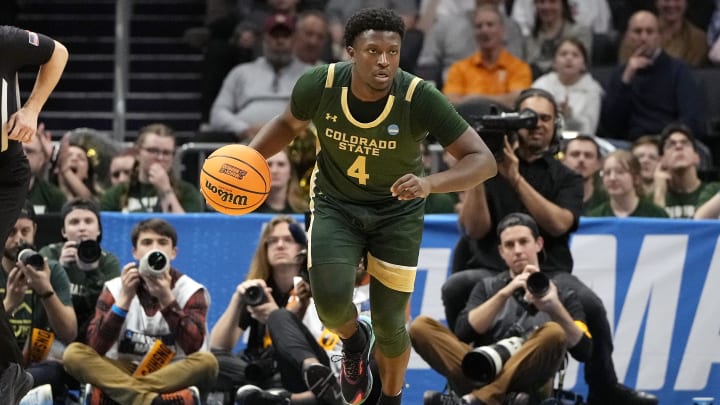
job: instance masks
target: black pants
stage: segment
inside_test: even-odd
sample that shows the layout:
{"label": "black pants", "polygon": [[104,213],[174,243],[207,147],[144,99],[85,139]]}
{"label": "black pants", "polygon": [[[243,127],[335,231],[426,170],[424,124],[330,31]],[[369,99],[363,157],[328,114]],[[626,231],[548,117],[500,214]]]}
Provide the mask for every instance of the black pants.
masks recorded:
{"label": "black pants", "polygon": [[30,365],[26,370],[34,377],[34,387],[50,384],[52,387],[53,398],[57,399],[64,399],[69,389],[75,390],[79,389],[80,383],[69,374],[65,370],[62,363],[57,361],[48,360]]}
{"label": "black pants", "polygon": [[[7,239],[27,198],[29,183],[30,171],[28,162],[22,150],[18,153],[16,149],[20,145],[10,145],[12,149],[0,154],[0,236],[3,246]],[[22,357],[4,309],[0,302],[0,369],[4,370],[10,363],[22,364]]]}
{"label": "black pants", "polygon": [[[593,349],[591,358],[585,365],[585,380],[591,392],[595,389],[601,390],[605,387],[617,383],[617,379],[612,358],[613,344],[611,331],[606,312],[602,302],[596,294],[576,277],[564,272],[552,272],[548,274],[557,285],[572,289],[576,291],[584,310],[589,331],[592,335]],[[455,322],[459,313],[464,309],[473,287],[484,278],[496,275],[496,271],[484,269],[468,269],[451,275],[442,287],[442,298],[445,309],[446,317],[449,326],[454,329]]]}

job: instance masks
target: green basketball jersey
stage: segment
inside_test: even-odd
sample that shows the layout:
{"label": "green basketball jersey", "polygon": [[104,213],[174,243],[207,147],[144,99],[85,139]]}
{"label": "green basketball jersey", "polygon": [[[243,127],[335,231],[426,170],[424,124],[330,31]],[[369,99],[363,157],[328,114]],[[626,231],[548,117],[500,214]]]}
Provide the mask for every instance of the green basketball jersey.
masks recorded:
{"label": "green basketball jersey", "polygon": [[444,146],[450,144],[466,130],[468,125],[447,100],[434,86],[408,73],[398,70],[384,108],[378,117],[371,122],[359,122],[350,112],[348,99],[350,90],[352,63],[344,62],[335,64],[320,66],[305,73],[297,82],[292,95],[291,110],[294,116],[302,120],[311,120],[317,129],[319,148],[314,182],[318,190],[340,200],[373,203],[395,198],[391,196],[390,186],[403,174],[412,173],[418,176],[423,175],[420,144],[427,135],[431,134]]}

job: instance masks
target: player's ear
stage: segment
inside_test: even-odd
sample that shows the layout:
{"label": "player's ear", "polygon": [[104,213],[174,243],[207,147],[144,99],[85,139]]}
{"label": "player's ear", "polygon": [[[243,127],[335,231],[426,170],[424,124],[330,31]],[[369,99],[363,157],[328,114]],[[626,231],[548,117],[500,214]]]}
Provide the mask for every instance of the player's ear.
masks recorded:
{"label": "player's ear", "polygon": [[347,52],[351,59],[354,58],[355,49],[351,46],[347,46],[346,48],[346,52]]}

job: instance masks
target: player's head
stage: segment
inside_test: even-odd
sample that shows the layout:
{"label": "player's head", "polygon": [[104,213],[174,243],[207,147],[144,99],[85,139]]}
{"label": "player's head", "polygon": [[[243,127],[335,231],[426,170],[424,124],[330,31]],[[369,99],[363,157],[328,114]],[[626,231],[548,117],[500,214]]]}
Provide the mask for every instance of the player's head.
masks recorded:
{"label": "player's head", "polygon": [[386,94],[399,68],[401,44],[405,29],[401,17],[392,10],[380,8],[362,10],[351,16],[345,27],[345,38],[346,49],[353,64],[353,90],[360,89],[368,94],[361,95],[373,97],[377,91],[382,96]]}

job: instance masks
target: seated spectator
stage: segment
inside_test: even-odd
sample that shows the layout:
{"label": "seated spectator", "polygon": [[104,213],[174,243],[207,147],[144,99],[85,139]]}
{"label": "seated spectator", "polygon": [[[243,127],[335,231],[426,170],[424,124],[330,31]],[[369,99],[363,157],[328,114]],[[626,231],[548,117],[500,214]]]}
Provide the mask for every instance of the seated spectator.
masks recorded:
{"label": "seated spectator", "polygon": [[[248,384],[252,384],[262,389],[297,386],[303,382],[297,380],[299,374],[284,374],[282,382],[277,378],[281,371],[274,367],[275,351],[267,335],[269,316],[279,308],[284,308],[302,318],[307,306],[307,300],[299,300],[300,305],[290,303],[296,299],[293,278],[300,276],[300,267],[296,258],[306,242],[303,228],[290,216],[280,215],[273,218],[263,229],[245,281],[238,284],[230,301],[222,315],[214,326],[210,335],[210,346],[219,363],[219,373],[217,382],[213,390],[232,396],[239,387]],[[257,286],[262,287],[265,296],[264,303],[254,306],[247,303],[247,289]],[[246,331],[248,335],[246,347],[240,354],[231,353]],[[296,380],[290,381],[283,380],[291,377]]]}
{"label": "seated spectator", "polygon": [[592,136],[585,135],[580,135],[567,141],[564,145],[563,156],[562,160],[565,165],[582,176],[583,180],[583,206],[582,211],[584,215],[599,205],[607,201],[608,195],[602,184],[598,174],[600,170],[602,162],[602,158],[599,145]]}
{"label": "seated spectator", "polygon": [[[60,214],[62,219],[61,237],[63,241],[51,244],[40,249],[39,253],[50,260],[60,262],[68,276],[70,282],[73,303],[78,325],[78,340],[84,342],[86,329],[93,315],[97,300],[106,281],[120,276],[120,270],[119,259],[112,253],[102,249],[100,243],[102,239],[102,228],[99,209],[96,203],[90,200],[76,199],[67,202],[63,207]],[[88,242],[81,245],[84,240]]]}
{"label": "seated spectator", "polygon": [[648,11],[639,11],[632,16],[628,24],[626,39],[632,50],[632,54],[626,63],[616,68],[606,86],[601,117],[602,136],[633,141],[643,135],[658,135],[668,123],[679,121],[690,127],[695,134],[704,135],[706,126],[703,97],[699,96],[703,92],[687,65],[663,51],[660,46],[659,24],[656,16]]}
{"label": "seated spectator", "polygon": [[[576,293],[563,285],[549,281],[547,292],[535,295],[528,290],[530,275],[540,272],[539,254],[543,247],[543,239],[534,220],[526,214],[513,213],[502,219],[497,228],[500,243],[498,248],[508,270],[475,283],[464,309],[450,331],[436,320],[426,316],[420,316],[410,326],[411,343],[417,352],[433,369],[449,379],[450,384],[462,398],[452,402],[453,397],[437,393],[426,393],[424,405],[469,404],[503,404],[509,393],[529,393],[530,403],[538,403],[550,396],[551,392],[547,389],[556,372],[561,368],[567,351],[580,362],[589,361],[592,350],[592,342],[582,307]],[[501,372],[486,381],[473,380],[463,369],[463,357],[475,347],[492,344],[512,336],[519,337],[524,343],[506,360]],[[525,297],[517,298],[518,289]],[[478,389],[478,383],[486,384]]]}
{"label": "seated spectator", "polygon": [[123,183],[113,186],[104,193],[100,200],[100,208],[104,211],[139,212],[160,212],[173,213],[198,212],[203,210],[203,199],[197,188],[191,184],[177,178],[172,171],[172,166],[175,147],[175,136],[171,128],[163,124],[151,124],[140,129],[134,146],[138,151],[137,162],[131,174],[129,183]]}
{"label": "seated spectator", "polygon": [[657,172],[657,168],[660,161],[660,147],[657,138],[652,136],[641,136],[632,143],[631,151],[638,160],[640,164],[641,174],[641,196],[653,198],[655,176]]}
{"label": "seated spectator", "polygon": [[443,88],[443,92],[452,104],[456,105],[469,100],[479,98],[486,98],[510,107],[521,90],[531,85],[531,75],[530,68],[526,63],[510,54],[504,47],[504,31],[502,15],[496,6],[485,5],[477,8],[474,16],[475,38],[478,50],[472,55],[452,64],[448,72]]}
{"label": "seated spectator", "polygon": [[[101,250],[98,244],[94,245],[98,249],[93,249],[90,243],[94,242],[99,243],[101,239],[100,215],[96,203],[90,200],[74,199],[65,204],[61,211],[63,226],[61,231],[64,242],[54,243],[40,249],[39,253],[50,261],[59,262],[65,271],[69,280],[73,306],[78,327],[76,341],[85,342],[85,333],[103,285],[107,280],[120,275],[118,258],[111,253]],[[64,402],[69,389],[79,390],[79,383],[66,372],[58,358],[37,363],[33,367],[33,375],[37,375],[41,381],[51,384],[53,397]],[[86,241],[80,253],[78,245],[82,240]]]}
{"label": "seated spectator", "polygon": [[[583,26],[591,28],[593,33],[610,35],[613,33],[614,27],[611,20],[612,16],[609,8],[608,0],[570,0],[569,3],[570,14],[574,17],[575,22]],[[536,13],[536,5],[534,0],[514,0],[512,4],[512,9],[511,14],[513,19],[519,23],[525,36],[529,35],[537,24]]]}
{"label": "seated spectator", "polygon": [[[691,66],[701,66],[707,63],[708,53],[707,34],[688,20],[686,16],[688,5],[687,0],[655,0],[658,17],[662,49],[671,56],[685,62]],[[633,53],[634,47],[626,36],[621,43],[619,59],[621,63],[626,63]]]}
{"label": "seated spectator", "polygon": [[91,155],[88,150],[78,144],[70,141],[70,132],[64,136],[59,149],[58,157],[55,167],[53,179],[68,200],[76,198],[92,199],[96,199],[100,193],[96,185],[94,166],[90,159]]}
{"label": "seated spectator", "polygon": [[720,182],[704,182],[698,177],[697,167],[700,160],[697,150],[696,140],[691,129],[681,124],[671,124],[663,129],[660,140],[662,157],[655,180],[654,195],[654,203],[665,208],[670,218],[693,218],[696,209],[715,195],[720,189]]}
{"label": "seated spectator", "polygon": [[[209,294],[205,287],[171,266],[171,262],[177,255],[177,233],[173,226],[161,219],[147,219],[136,224],[131,233],[133,257],[141,263],[132,262],[124,265],[121,276],[106,282],[97,304],[94,316],[87,330],[87,344],[76,342],[67,347],[63,357],[66,370],[79,381],[92,385],[91,404],[111,400],[121,404],[139,404],[160,405],[200,403],[197,393],[187,387],[195,386],[205,389],[212,385],[217,374],[217,361],[207,350],[207,318]],[[147,262],[146,254],[163,254],[166,260],[162,269],[150,272],[142,262]],[[170,363],[158,367],[156,360]],[[163,353],[172,353],[159,360]]]}
{"label": "seated spectator", "polygon": [[295,37],[295,22],[293,17],[281,14],[274,14],[265,20],[263,39],[263,56],[253,61],[236,66],[226,77],[210,112],[210,130],[232,132],[235,137],[230,140],[248,142],[264,124],[283,111],[296,81],[310,66],[300,61],[294,56],[293,49]]}
{"label": "seated spectator", "polygon": [[720,192],[719,192],[709,200],[700,206],[696,211],[694,218],[697,219],[720,219]]}
{"label": "seated spectator", "polygon": [[[458,14],[445,14],[441,15],[439,9],[437,19],[431,23],[427,30],[418,62],[419,66],[432,67],[437,69],[440,74],[436,77],[424,77],[429,80],[439,80],[439,87],[447,77],[447,73],[451,65],[460,60],[470,56],[477,51],[477,43],[471,40],[467,40],[475,25],[474,21],[477,8],[487,5],[501,9],[504,5],[504,0],[473,0],[474,6]],[[512,55],[522,60],[524,57],[525,41],[519,26],[514,20],[501,11],[502,25],[504,29],[503,46]],[[426,15],[420,18],[431,18]]]}
{"label": "seated spectator", "polygon": [[610,153],[604,160],[602,180],[605,189],[608,195],[609,199],[588,212],[586,216],[599,217],[611,216],[618,217],[644,217],[667,218],[667,213],[660,207],[654,204],[651,200],[644,197],[640,194],[641,180],[641,172],[639,160],[631,152],[619,149]]}
{"label": "seated spectator", "polygon": [[270,191],[266,200],[255,212],[262,213],[302,213],[308,211],[308,203],[307,198],[300,187],[299,180],[294,168],[289,159],[289,151],[286,149],[267,159],[267,162],[270,169],[271,179],[271,186]]}
{"label": "seated spectator", "polygon": [[588,52],[587,60],[592,60],[591,54],[593,39],[592,32],[587,26],[576,23],[569,5],[568,0],[534,0],[535,8],[535,23],[530,34],[526,39],[526,53],[525,61],[533,67],[533,77],[537,77],[548,72],[552,66],[555,50],[563,38],[575,38],[582,42]]}
{"label": "seated spectator", "polygon": [[110,163],[109,169],[111,186],[114,186],[122,183],[127,184],[130,182],[132,172],[137,160],[137,152],[135,148],[131,147],[113,156]]}
{"label": "seated spectator", "polygon": [[[37,231],[36,217],[31,204],[27,201],[9,236],[5,241],[0,274],[0,291],[3,298],[3,305],[7,314],[19,349],[23,350],[28,372],[33,375],[35,387],[47,384],[54,384],[54,394],[61,398],[66,389],[60,381],[63,372],[62,365],[53,358],[62,350],[62,346],[73,341],[77,335],[77,321],[71,297],[71,287],[66,272],[58,262],[40,257],[38,262],[20,260],[17,255],[26,248],[35,250],[34,242]],[[57,341],[53,348],[47,347],[47,340],[36,337],[41,336],[52,341]]]}
{"label": "seated spectator", "polygon": [[600,115],[603,90],[601,86],[588,71],[589,61],[587,51],[583,43],[574,38],[566,38],[561,40],[555,52],[552,71],[540,77],[533,83],[531,87],[547,90],[558,100],[563,114],[563,129],[578,132],[589,135],[595,135]]}
{"label": "seated spectator", "polygon": [[41,124],[35,136],[31,137],[30,141],[26,143],[21,143],[29,164],[31,176],[28,197],[33,206],[36,213],[41,214],[59,212],[66,199],[65,194],[54,184],[47,180],[47,167],[51,161],[53,150],[50,140],[50,133],[44,130],[44,125]]}
{"label": "seated spectator", "polygon": [[324,63],[329,61],[332,58],[329,37],[329,25],[327,17],[322,11],[314,10],[309,10],[299,14],[297,18],[294,49],[294,53],[300,61],[309,65],[315,65]]}

